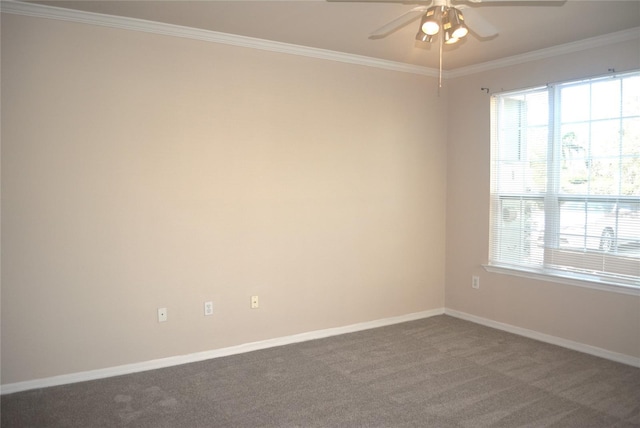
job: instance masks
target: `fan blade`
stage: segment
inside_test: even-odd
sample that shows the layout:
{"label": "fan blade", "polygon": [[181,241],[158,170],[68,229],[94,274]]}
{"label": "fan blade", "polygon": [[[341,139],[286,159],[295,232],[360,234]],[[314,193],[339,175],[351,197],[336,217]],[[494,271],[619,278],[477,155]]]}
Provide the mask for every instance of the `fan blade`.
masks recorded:
{"label": "fan blade", "polygon": [[483,17],[479,14],[477,10],[469,8],[462,9],[462,11],[465,21],[469,29],[473,32],[479,37],[484,38],[492,37],[498,34],[498,30],[490,23]]}
{"label": "fan blade", "polygon": [[522,3],[526,5],[532,5],[536,3],[556,3],[560,5],[566,2],[571,0],[454,0],[455,3],[460,2],[465,3],[465,2],[478,4],[487,3],[488,6],[492,3],[501,3],[505,2],[515,4]]}
{"label": "fan blade", "polygon": [[[328,2],[334,2],[339,3],[337,2],[350,3],[390,3],[395,4],[399,3],[404,4],[430,4],[433,0],[425,0],[427,1],[419,0],[412,1],[410,0],[325,0]],[[477,0],[471,0],[474,1],[479,1]],[[503,0],[501,1],[507,1]]]}
{"label": "fan blade", "polygon": [[399,17],[379,28],[370,34],[370,38],[381,38],[386,36],[415,20],[419,18],[429,9],[425,6],[419,6],[410,10]]}

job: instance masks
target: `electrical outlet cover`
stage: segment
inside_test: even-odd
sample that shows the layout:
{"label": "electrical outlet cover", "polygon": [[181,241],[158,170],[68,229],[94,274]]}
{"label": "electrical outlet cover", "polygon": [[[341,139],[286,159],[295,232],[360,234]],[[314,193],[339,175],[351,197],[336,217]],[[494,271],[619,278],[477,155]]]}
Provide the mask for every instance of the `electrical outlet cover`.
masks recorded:
{"label": "electrical outlet cover", "polygon": [[210,301],[204,303],[204,314],[205,316],[209,316],[213,314],[213,303]]}
{"label": "electrical outlet cover", "polygon": [[472,276],[472,288],[477,289],[479,289],[480,285],[480,280],[479,276]]}
{"label": "electrical outlet cover", "polygon": [[167,309],[168,308],[158,308],[158,322],[166,322],[168,318]]}

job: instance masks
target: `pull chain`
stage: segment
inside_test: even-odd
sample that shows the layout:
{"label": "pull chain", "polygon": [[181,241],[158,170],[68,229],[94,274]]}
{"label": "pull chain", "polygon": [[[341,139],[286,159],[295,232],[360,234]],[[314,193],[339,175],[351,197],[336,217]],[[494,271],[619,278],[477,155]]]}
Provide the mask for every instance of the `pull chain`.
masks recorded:
{"label": "pull chain", "polygon": [[444,36],[442,35],[438,38],[440,39],[439,54],[439,88],[443,87],[442,86],[442,62],[443,52]]}

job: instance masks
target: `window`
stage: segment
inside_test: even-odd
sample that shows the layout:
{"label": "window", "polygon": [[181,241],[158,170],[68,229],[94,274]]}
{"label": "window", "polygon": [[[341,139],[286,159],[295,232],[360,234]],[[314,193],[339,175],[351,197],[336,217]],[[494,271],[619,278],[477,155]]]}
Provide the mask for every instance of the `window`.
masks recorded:
{"label": "window", "polygon": [[640,287],[640,72],[567,83],[495,95],[492,99],[492,133],[490,266],[623,286]]}

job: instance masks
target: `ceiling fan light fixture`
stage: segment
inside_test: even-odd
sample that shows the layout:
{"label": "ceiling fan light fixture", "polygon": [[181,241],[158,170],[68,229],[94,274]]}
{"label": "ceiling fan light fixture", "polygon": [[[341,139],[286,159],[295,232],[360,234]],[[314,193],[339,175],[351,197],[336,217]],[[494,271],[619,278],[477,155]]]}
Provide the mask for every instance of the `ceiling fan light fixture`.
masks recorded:
{"label": "ceiling fan light fixture", "polygon": [[431,43],[435,37],[434,35],[429,35],[423,32],[422,29],[419,29],[418,33],[416,35],[416,40],[419,41],[423,42],[427,42]]}
{"label": "ceiling fan light fixture", "polygon": [[449,45],[457,43],[460,39],[454,36],[452,31],[449,29],[444,31],[444,43]]}
{"label": "ceiling fan light fixture", "polygon": [[465,37],[468,33],[468,29],[465,27],[460,27],[453,31],[452,36],[459,39]]}
{"label": "ceiling fan light fixture", "polygon": [[448,23],[452,32],[452,37],[459,39],[465,37],[468,33],[468,28],[464,21],[464,17],[461,11],[455,7],[451,7],[447,13]]}
{"label": "ceiling fan light fixture", "polygon": [[445,44],[453,44],[459,41],[459,39],[464,37],[468,34],[468,29],[464,23],[464,18],[461,12],[454,7],[447,7],[444,11],[442,19],[442,24],[444,35],[444,40]]}
{"label": "ceiling fan light fixture", "polygon": [[422,19],[420,29],[427,35],[432,36],[436,34],[440,31],[440,19],[442,8],[439,6],[431,6],[426,12]]}

